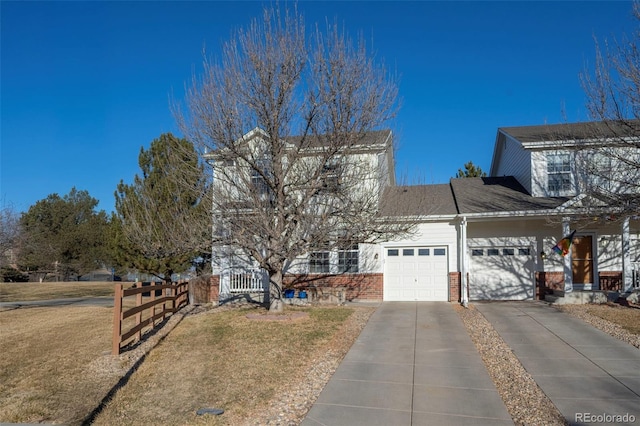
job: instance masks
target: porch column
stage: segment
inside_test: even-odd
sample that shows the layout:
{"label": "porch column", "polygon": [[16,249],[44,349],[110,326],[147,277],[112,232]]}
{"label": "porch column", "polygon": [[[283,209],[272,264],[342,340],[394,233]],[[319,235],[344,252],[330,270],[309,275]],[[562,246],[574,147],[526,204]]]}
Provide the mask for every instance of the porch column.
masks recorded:
{"label": "porch column", "polygon": [[632,286],[632,276],[633,274],[631,260],[630,226],[630,218],[626,217],[622,224],[622,259],[623,271],[622,276],[623,280],[621,292],[631,292]]}
{"label": "porch column", "polygon": [[[572,292],[573,288],[572,261],[572,253],[573,247],[571,244],[568,254],[563,258],[564,280],[564,292],[568,293]],[[563,227],[561,239],[570,234],[570,227],[569,218],[563,218],[562,228]]]}
{"label": "porch column", "polygon": [[461,260],[460,264],[461,274],[460,280],[461,302],[463,306],[468,307],[468,262],[467,239],[467,222],[466,217],[463,217],[460,223],[460,252]]}
{"label": "porch column", "polygon": [[230,251],[228,246],[223,246],[218,253],[218,257],[219,285],[219,297],[220,301],[226,300],[231,297],[230,286]]}

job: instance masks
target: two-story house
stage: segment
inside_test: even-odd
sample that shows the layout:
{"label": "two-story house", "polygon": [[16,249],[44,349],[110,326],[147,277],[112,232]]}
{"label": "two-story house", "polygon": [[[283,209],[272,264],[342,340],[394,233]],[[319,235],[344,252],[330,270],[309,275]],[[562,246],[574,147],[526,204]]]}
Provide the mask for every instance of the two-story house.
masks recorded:
{"label": "two-story house", "polygon": [[[392,150],[382,149],[375,154],[381,179],[380,215],[386,219],[416,222],[416,229],[409,237],[372,244],[361,244],[348,250],[311,253],[300,260],[290,274],[306,277],[298,283],[301,288],[315,281],[327,286],[344,286],[348,288],[348,298],[399,301],[523,300],[541,298],[550,290],[629,290],[639,284],[638,274],[640,258],[640,212],[622,211],[609,204],[606,194],[594,190],[596,185],[620,191],[620,186],[605,185],[602,175],[621,172],[608,172],[594,178],[592,159],[612,162],[611,157],[599,149],[606,146],[625,150],[625,156],[637,159],[639,149],[620,145],[618,138],[594,137],[594,123],[498,128],[489,178],[454,178],[447,184],[410,186],[395,186]],[[552,250],[556,243],[575,230],[570,253],[563,258]],[[632,166],[622,174],[633,172]]]}
{"label": "two-story house", "polygon": [[[373,253],[374,242],[383,235],[403,226],[386,225],[378,220],[381,196],[385,189],[395,185],[392,133],[388,130],[345,135],[306,135],[272,139],[264,130],[257,128],[205,157],[213,166],[213,211],[215,227],[212,263],[214,274],[219,275],[220,298],[228,298],[235,294],[266,290],[269,280],[261,266],[261,261],[270,261],[278,256],[283,260],[284,280],[290,283],[295,280],[300,285],[336,283],[335,277],[347,273],[352,280],[359,279],[358,296],[364,298],[371,281],[381,281],[381,275],[371,263],[378,263],[378,255]],[[380,298],[382,294],[369,296]]]}

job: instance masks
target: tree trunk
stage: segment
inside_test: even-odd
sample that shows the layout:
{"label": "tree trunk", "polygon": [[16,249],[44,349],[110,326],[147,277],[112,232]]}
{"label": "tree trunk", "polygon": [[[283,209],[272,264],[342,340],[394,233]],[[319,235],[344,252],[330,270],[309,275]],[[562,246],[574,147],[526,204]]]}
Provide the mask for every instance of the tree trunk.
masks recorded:
{"label": "tree trunk", "polygon": [[171,269],[167,269],[164,274],[164,276],[163,280],[165,284],[172,284],[172,280],[173,270]]}
{"label": "tree trunk", "polygon": [[269,286],[269,314],[278,314],[284,312],[284,304],[282,299],[283,295],[282,286],[283,278],[283,274],[281,269],[270,274],[269,277],[270,281]]}

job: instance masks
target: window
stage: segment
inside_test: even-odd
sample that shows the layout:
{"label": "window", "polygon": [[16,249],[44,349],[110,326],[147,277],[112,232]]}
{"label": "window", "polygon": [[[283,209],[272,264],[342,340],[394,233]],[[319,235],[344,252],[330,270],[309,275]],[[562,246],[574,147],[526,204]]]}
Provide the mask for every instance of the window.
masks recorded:
{"label": "window", "polygon": [[403,253],[402,251],[403,256],[414,256],[414,249],[403,249]]}
{"label": "window", "polygon": [[399,256],[399,250],[397,249],[388,249],[387,255],[390,256]]}
{"label": "window", "polygon": [[351,247],[347,249],[338,251],[338,272],[351,272],[353,273],[358,272],[358,245],[356,244]]}
{"label": "window", "polygon": [[321,251],[319,252],[314,252],[310,253],[309,264],[309,269],[310,273],[330,273],[330,251]]}
{"label": "window", "polygon": [[530,254],[530,248],[521,248],[519,249],[518,250],[518,254],[522,256],[529,256]]}
{"label": "window", "polygon": [[515,250],[512,248],[503,248],[502,252],[504,256],[513,256],[515,254]]}
{"label": "window", "polygon": [[437,248],[435,249],[434,250],[434,256],[442,256],[446,255],[446,249],[442,248]]}
{"label": "window", "polygon": [[257,160],[256,165],[259,169],[251,168],[251,183],[253,187],[259,195],[266,195],[270,193],[270,189],[268,184],[263,176],[269,177],[272,173],[271,168],[271,163],[267,159]]}
{"label": "window", "polygon": [[558,193],[571,190],[571,173],[570,154],[547,154],[547,173],[548,183],[547,188],[550,193]]}
{"label": "window", "polygon": [[499,249],[487,249],[487,255],[490,256],[498,256],[500,252],[499,253]]}
{"label": "window", "polygon": [[[588,154],[585,170],[587,174],[587,181],[588,189],[592,192],[608,192],[612,190],[614,185],[611,184],[614,182],[621,182],[622,176],[624,175],[624,167],[614,167],[612,158],[605,152],[592,152]],[[623,175],[619,175],[621,171]]]}
{"label": "window", "polygon": [[482,249],[472,249],[472,256],[483,256],[484,254],[484,250]]}
{"label": "window", "polygon": [[429,256],[430,254],[430,249],[426,248],[421,248],[423,249],[418,249],[418,256]]}
{"label": "window", "polygon": [[329,161],[327,164],[323,165],[322,174],[322,185],[321,190],[322,192],[335,193],[338,191],[340,183],[340,167],[337,161]]}

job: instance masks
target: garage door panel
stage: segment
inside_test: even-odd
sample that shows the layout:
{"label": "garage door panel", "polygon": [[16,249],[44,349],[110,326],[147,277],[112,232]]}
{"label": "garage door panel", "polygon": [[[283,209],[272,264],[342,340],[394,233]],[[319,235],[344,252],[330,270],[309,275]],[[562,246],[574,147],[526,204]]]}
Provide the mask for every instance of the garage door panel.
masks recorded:
{"label": "garage door panel", "polygon": [[521,247],[492,247],[490,248],[476,248],[471,250],[469,294],[472,300],[523,300],[532,299],[534,295],[534,264],[530,249]]}
{"label": "garage door panel", "polygon": [[[393,301],[448,301],[448,266],[446,252],[446,248],[439,247],[439,252],[446,254],[441,256],[433,256],[435,248],[431,247],[403,247],[396,249],[388,249],[385,262],[384,285],[384,300]],[[393,251],[396,255],[389,255],[389,251]]]}

